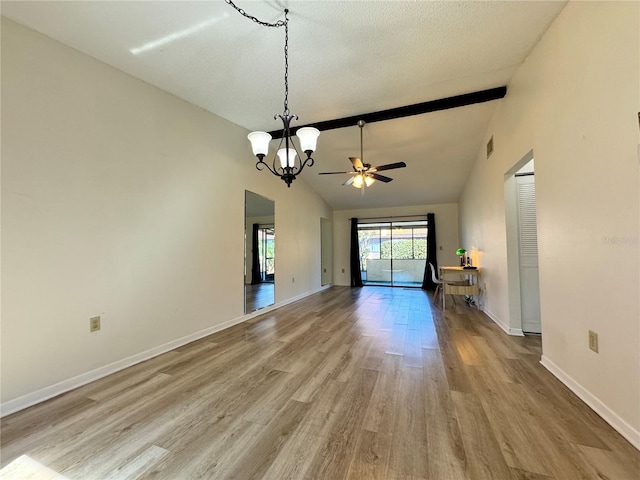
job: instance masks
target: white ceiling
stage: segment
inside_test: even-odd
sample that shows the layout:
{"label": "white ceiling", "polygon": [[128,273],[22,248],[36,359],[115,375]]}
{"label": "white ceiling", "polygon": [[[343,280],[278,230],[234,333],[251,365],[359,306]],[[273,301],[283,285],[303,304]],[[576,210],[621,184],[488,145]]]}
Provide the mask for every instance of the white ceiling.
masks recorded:
{"label": "white ceiling", "polygon": [[[283,8],[289,8],[289,106],[301,118],[294,126],[367,113],[505,85],[566,3],[547,1],[493,1],[439,2],[417,1],[264,1],[236,0],[237,5],[266,23],[283,19]],[[265,28],[243,17],[221,0],[211,1],[1,1],[2,14],[248,129],[275,130],[282,127],[272,117],[283,110],[284,70],[284,28]],[[314,166],[301,175],[334,209],[456,202],[480,147],[496,101],[449,110],[365,125],[364,134],[364,161],[376,165],[404,160],[409,167],[386,172],[395,180],[387,184],[376,183],[363,194],[357,189],[341,185],[347,176],[319,176],[318,171],[350,170],[349,156],[360,155],[358,126],[321,132]],[[256,162],[247,146],[247,162]]]}

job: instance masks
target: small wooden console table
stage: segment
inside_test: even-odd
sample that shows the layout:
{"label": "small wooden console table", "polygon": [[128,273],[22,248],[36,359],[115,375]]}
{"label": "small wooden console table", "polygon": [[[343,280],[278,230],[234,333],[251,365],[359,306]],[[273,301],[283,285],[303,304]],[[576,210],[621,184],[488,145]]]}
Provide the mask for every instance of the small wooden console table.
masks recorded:
{"label": "small wooden console table", "polygon": [[[440,279],[444,282],[442,290],[442,299],[443,311],[445,308],[445,294],[456,295],[475,296],[477,308],[479,309],[479,303],[476,298],[479,296],[479,284],[478,280],[479,274],[479,269],[465,268],[458,266],[443,266],[439,268],[440,272]],[[459,277],[464,277],[463,282]],[[455,274],[456,278],[452,278]]]}

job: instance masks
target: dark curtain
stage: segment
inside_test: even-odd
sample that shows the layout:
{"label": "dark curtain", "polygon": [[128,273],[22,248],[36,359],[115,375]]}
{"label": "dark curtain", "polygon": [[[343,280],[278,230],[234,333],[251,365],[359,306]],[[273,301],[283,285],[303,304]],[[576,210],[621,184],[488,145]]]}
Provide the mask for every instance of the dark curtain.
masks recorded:
{"label": "dark curtain", "polygon": [[254,285],[262,283],[262,279],[260,270],[259,249],[259,240],[258,238],[259,226],[258,222],[253,224],[252,239],[252,258],[251,281],[251,285]]}
{"label": "dark curtain", "polygon": [[428,263],[432,263],[437,273],[438,269],[436,254],[437,256],[436,234],[435,215],[432,213],[428,213],[427,216],[428,229],[427,238],[427,258],[423,280],[422,289],[429,290],[433,290],[436,288],[436,284],[432,281],[430,268]]}
{"label": "dark curtain", "polygon": [[358,235],[358,223],[357,218],[351,218],[351,237],[350,260],[350,283],[351,287],[362,287],[363,285],[361,273],[360,258]]}

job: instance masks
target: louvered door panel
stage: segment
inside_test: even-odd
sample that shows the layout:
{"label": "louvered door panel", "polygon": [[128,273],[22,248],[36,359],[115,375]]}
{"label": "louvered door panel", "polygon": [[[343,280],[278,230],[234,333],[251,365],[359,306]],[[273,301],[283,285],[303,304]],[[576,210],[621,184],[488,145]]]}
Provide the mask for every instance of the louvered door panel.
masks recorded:
{"label": "louvered door panel", "polygon": [[519,233],[520,251],[522,256],[533,255],[538,255],[537,234],[537,227],[535,199],[535,186],[532,182],[531,184],[517,184],[518,202]]}
{"label": "louvered door panel", "polygon": [[534,176],[516,177],[519,241],[520,257],[521,316],[523,331],[541,333],[540,319],[539,281],[538,260],[537,226]]}

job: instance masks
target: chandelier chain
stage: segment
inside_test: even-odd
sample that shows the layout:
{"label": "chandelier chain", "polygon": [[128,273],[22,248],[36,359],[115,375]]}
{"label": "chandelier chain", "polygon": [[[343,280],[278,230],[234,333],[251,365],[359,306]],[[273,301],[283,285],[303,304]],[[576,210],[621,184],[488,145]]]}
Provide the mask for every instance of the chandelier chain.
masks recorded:
{"label": "chandelier chain", "polygon": [[[282,115],[275,114],[274,119],[280,118],[283,123],[283,130],[276,156],[274,157],[272,166],[265,162],[264,158],[268,153],[268,143],[272,139],[271,135],[265,132],[253,132],[248,136],[257,159],[256,168],[260,171],[266,168],[273,174],[281,178],[289,188],[291,184],[307,165],[311,167],[315,163],[311,155],[315,151],[316,139],[320,133],[317,129],[310,127],[300,128],[297,132],[302,147],[304,145],[305,160],[300,154],[291,136],[290,126],[291,120],[299,120],[296,115],[290,113],[288,103],[288,83],[289,52],[288,9],[284,9],[284,19],[273,23],[264,22],[248,14],[231,0],[224,1],[243,16],[262,26],[271,27],[285,27],[284,56],[285,63],[284,82],[284,110]],[[277,165],[279,156],[280,165]],[[284,148],[281,147],[284,141]]]}
{"label": "chandelier chain", "polygon": [[284,102],[284,115],[291,115],[288,106],[288,20],[288,9],[284,9],[285,16],[285,20],[280,20],[274,23],[263,22],[254,16],[248,14],[245,10],[238,6],[231,0],[225,0],[225,2],[231,6],[243,16],[250,19],[257,24],[268,27],[285,27],[285,44],[284,48],[285,64],[285,70],[284,81],[285,85]]}
{"label": "chandelier chain", "polygon": [[243,16],[250,19],[256,23],[268,27],[281,27],[286,25],[286,22],[281,20],[273,23],[264,22],[251,15],[247,14],[245,10],[239,7],[231,0],[225,0],[226,3],[230,5]]}
{"label": "chandelier chain", "polygon": [[285,19],[284,23],[285,29],[285,44],[284,48],[285,64],[285,73],[284,78],[285,84],[284,107],[284,114],[289,116],[288,99],[288,17],[287,15],[289,10],[285,9]]}

